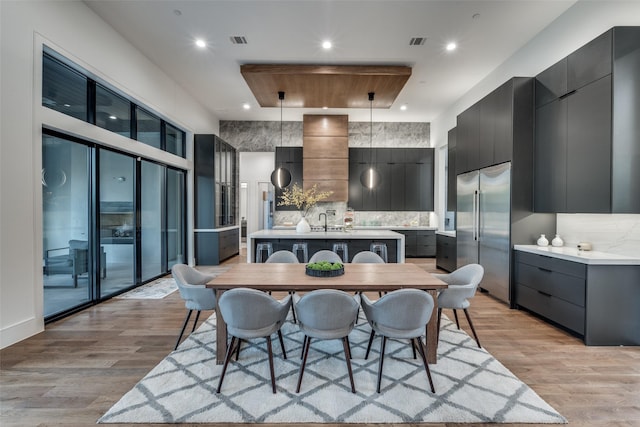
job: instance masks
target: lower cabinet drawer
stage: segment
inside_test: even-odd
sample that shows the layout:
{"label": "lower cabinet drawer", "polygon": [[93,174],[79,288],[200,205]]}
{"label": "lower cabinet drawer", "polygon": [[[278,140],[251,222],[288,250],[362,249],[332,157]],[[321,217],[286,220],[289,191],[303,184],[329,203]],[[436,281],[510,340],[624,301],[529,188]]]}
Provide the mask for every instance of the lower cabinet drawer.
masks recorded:
{"label": "lower cabinet drawer", "polygon": [[553,321],[565,327],[582,335],[585,333],[585,308],[581,307],[540,291],[518,283],[516,287],[516,298],[517,304]]}
{"label": "lower cabinet drawer", "polygon": [[560,272],[550,270],[546,268],[522,263],[516,264],[516,282],[524,285],[528,287],[559,298],[576,305],[583,307],[585,306],[586,290],[586,280],[583,278],[565,274]]}

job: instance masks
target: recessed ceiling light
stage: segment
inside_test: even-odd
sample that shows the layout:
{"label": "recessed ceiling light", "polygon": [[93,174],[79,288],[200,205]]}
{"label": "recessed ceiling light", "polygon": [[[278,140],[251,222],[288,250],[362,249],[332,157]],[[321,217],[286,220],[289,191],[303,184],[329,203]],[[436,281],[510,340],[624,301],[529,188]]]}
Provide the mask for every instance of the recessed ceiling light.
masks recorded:
{"label": "recessed ceiling light", "polygon": [[207,44],[206,43],[203,39],[196,39],[195,42],[196,46],[198,46],[200,48],[205,48]]}
{"label": "recessed ceiling light", "polygon": [[70,104],[65,103],[64,106],[65,107],[70,107]]}
{"label": "recessed ceiling light", "polygon": [[407,110],[407,106],[408,105],[404,104],[402,106],[401,104],[400,110],[404,111]]}
{"label": "recessed ceiling light", "polygon": [[457,48],[457,44],[455,42],[451,42],[446,45],[446,50],[448,51],[452,51],[456,49]]}
{"label": "recessed ceiling light", "polygon": [[111,115],[108,117],[112,120],[116,120],[117,118],[116,116],[112,115]]}
{"label": "recessed ceiling light", "polygon": [[327,40],[328,41],[324,41],[322,44],[323,49],[328,50],[332,48],[332,44],[331,42]]}
{"label": "recessed ceiling light", "polygon": [[243,109],[248,110],[251,108],[250,104],[246,103],[243,104]]}

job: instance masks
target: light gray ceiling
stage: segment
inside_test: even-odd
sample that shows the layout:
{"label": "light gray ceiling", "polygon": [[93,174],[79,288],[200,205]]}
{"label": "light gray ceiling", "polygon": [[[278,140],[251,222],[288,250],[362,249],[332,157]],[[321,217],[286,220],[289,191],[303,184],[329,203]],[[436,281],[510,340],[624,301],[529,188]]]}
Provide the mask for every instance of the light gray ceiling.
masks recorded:
{"label": "light gray ceiling", "polygon": [[[359,65],[406,65],[412,67],[412,75],[391,108],[373,110],[373,121],[431,121],[570,7],[577,0],[509,0],[495,1],[473,0],[418,1],[392,0],[381,1],[359,0],[203,0],[196,1],[103,0],[85,0],[89,7],[221,120],[280,120],[280,108],[260,108],[240,73],[240,65],[248,63],[340,64]],[[284,120],[302,120],[302,114],[349,114],[351,121],[369,121],[369,109],[311,109],[285,108]],[[192,44],[195,38],[204,38],[209,45],[203,51]],[[248,43],[244,45],[231,44],[230,36],[245,36]],[[329,38],[335,46],[331,51],[324,51],[319,44]],[[422,46],[409,46],[412,37],[427,37]],[[458,50],[446,53],[444,45],[450,41],[458,42]],[[251,110],[242,109],[242,103],[250,103]],[[402,104],[407,104],[407,111],[399,111]]]}

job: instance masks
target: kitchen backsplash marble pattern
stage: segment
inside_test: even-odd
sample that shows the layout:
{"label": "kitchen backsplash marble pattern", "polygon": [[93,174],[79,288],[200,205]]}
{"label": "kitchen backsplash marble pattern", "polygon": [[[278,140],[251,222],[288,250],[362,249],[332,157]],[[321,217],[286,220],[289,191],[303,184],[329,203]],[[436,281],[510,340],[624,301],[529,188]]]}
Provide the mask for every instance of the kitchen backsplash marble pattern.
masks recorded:
{"label": "kitchen backsplash marble pattern", "polygon": [[[428,212],[397,212],[393,211],[389,212],[355,211],[355,226],[430,226],[432,215]],[[343,202],[333,202],[331,203],[318,203],[311,211],[308,215],[307,219],[311,225],[324,225],[324,218],[320,219],[318,214],[331,210],[335,210],[335,216],[328,215],[327,220],[327,225],[342,225],[345,212],[347,208],[347,204]],[[297,224],[301,217],[299,211],[276,211],[274,214],[274,225],[279,226],[287,224]]]}
{"label": "kitchen backsplash marble pattern", "polygon": [[606,252],[621,255],[640,257],[640,215],[634,214],[558,214],[556,226],[557,232],[564,241],[564,246],[576,247],[578,242],[592,242],[594,251]]}

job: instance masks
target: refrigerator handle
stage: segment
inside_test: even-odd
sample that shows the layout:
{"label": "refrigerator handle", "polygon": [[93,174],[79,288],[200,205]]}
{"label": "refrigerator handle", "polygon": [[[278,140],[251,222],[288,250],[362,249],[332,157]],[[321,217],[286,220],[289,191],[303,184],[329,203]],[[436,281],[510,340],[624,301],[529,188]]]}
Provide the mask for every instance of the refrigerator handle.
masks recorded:
{"label": "refrigerator handle", "polygon": [[476,240],[478,240],[479,241],[481,237],[480,232],[481,234],[481,214],[480,210],[481,204],[481,193],[478,189],[478,191],[476,191],[477,195],[476,210]]}
{"label": "refrigerator handle", "polygon": [[474,191],[473,199],[472,216],[473,216],[472,223],[472,230],[474,242],[478,240],[478,217],[479,211],[478,200],[479,196],[478,189]]}

